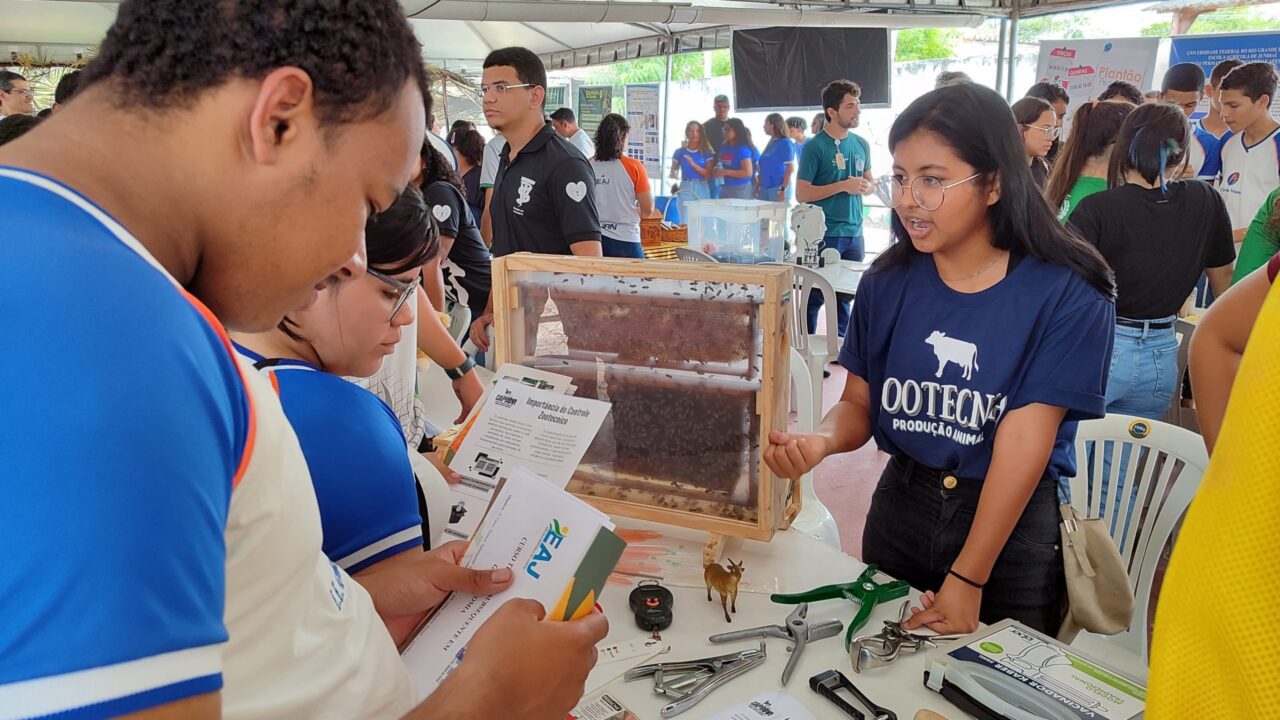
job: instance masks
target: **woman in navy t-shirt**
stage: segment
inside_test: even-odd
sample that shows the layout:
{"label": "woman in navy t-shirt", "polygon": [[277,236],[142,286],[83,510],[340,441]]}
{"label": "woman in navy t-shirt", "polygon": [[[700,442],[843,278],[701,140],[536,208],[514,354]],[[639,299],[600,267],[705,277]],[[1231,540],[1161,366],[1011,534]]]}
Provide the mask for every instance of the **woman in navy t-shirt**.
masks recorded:
{"label": "woman in navy t-shirt", "polygon": [[720,199],[751,199],[755,196],[754,183],[756,164],[754,159],[757,155],[750,132],[739,118],[730,118],[726,123],[724,129],[724,140],[718,155],[718,167],[714,168],[715,175],[722,179]]}
{"label": "woman in navy t-shirt", "polygon": [[1071,449],[1077,420],[1102,416],[1114,316],[1114,280],[1099,254],[1058,222],[1033,183],[1018,129],[1001,96],[982,86],[964,84],[935,90],[916,101],[895,121],[889,138],[895,164],[888,195],[892,198],[894,245],[878,259],[862,281],[839,361],[850,373],[842,396],[814,434],[772,434],[764,459],[780,476],[799,477],[827,456],[860,448],[869,440],[893,456],[874,493],[863,539],[863,560],[927,593],[905,626],[960,633],[1008,617],[1054,635],[1058,629],[1065,586],[1058,536],[1057,481],[1075,472]]}

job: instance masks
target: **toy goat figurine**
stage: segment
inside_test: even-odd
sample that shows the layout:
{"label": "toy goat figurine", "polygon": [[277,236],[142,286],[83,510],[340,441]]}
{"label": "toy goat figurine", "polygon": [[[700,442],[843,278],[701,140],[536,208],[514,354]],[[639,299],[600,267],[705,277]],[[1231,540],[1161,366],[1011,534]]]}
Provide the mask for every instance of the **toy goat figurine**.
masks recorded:
{"label": "toy goat figurine", "polygon": [[729,558],[729,566],[727,570],[717,563],[711,563],[705,566],[704,577],[707,589],[707,599],[711,602],[711,591],[713,587],[718,591],[724,611],[726,622],[731,622],[730,611],[736,614],[736,599],[738,592],[738,587],[744,568],[743,563],[735,563]]}

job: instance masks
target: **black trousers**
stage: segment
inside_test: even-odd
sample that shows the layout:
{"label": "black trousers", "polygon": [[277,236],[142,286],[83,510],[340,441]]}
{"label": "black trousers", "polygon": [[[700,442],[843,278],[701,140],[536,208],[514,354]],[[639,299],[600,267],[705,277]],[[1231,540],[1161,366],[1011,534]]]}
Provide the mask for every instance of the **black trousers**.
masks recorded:
{"label": "black trousers", "polygon": [[[983,481],[957,478],[949,472],[926,467],[905,456],[892,458],[875,489],[863,536],[863,561],[877,564],[882,571],[921,590],[940,590],[950,566],[963,548],[976,512]],[[1009,617],[1052,636],[1057,634],[1062,618],[1065,583],[1059,531],[1059,516],[1055,480],[1043,477],[996,562],[983,592],[980,621],[990,624]]]}

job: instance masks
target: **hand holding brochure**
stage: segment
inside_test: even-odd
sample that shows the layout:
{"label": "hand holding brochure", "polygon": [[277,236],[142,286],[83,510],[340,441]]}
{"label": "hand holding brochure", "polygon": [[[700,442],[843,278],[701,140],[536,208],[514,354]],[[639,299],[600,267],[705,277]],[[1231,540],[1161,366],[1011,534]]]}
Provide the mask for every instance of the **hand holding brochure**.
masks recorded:
{"label": "hand holding brochure", "polygon": [[418,697],[426,698],[462,659],[465,646],[478,629],[507,599],[528,597],[544,604],[548,620],[571,620],[589,614],[626,545],[613,531],[614,526],[607,516],[535,474],[516,467],[497,490],[491,506],[477,530],[461,565],[473,568],[511,567],[515,577],[512,587],[489,598],[455,593],[443,602],[402,654]]}

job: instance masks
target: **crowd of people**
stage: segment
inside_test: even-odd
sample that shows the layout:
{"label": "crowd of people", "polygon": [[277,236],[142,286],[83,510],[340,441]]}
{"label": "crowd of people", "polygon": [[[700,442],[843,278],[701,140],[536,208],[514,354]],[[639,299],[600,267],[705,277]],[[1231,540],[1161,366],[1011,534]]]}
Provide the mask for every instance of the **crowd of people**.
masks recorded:
{"label": "crowd of people", "polygon": [[[640,221],[655,214],[653,188],[640,163],[627,155],[628,120],[609,113],[590,138],[567,107],[547,113],[545,66],[525,47],[495,49],[483,63],[482,104],[494,141],[461,120],[439,136],[419,43],[394,0],[347,4],[294,0],[285,12],[241,11],[213,0],[125,0],[95,59],[64,77],[47,118],[35,118],[31,87],[20,74],[0,72],[0,191],[21,216],[4,224],[7,260],[17,271],[0,290],[0,333],[13,340],[0,363],[8,391],[0,428],[9,502],[0,507],[0,538],[15,551],[0,584],[8,615],[0,630],[0,705],[16,716],[152,712],[174,717],[563,717],[579,698],[609,624],[601,614],[550,624],[537,602],[511,599],[478,631],[455,671],[419,705],[395,648],[450,591],[492,595],[511,584],[511,571],[460,568],[461,543],[438,544],[444,507],[426,491],[424,478],[459,479],[438,461],[414,386],[416,352],[424,351],[450,375],[463,418],[484,394],[472,358],[447,330],[440,311],[465,307],[472,318],[467,338],[481,353],[491,349],[491,259],[516,252],[641,258]],[[1206,76],[1193,64],[1170,67],[1154,103],[1122,83],[1075,109],[1069,138],[1060,133],[1071,100],[1063,88],[1042,82],[1011,106],[995,92],[954,73],[896,117],[888,139],[894,166],[877,182],[868,141],[857,135],[860,87],[840,78],[821,89],[818,117],[766,117],[761,151],[725,96],[714,97],[712,119],[688,123],[670,170],[690,196],[813,203],[826,215],[825,247],[862,261],[863,198],[880,187],[893,209],[893,243],[836,309],[848,381],[816,433],[772,435],[762,458],[779,475],[797,478],[831,455],[874,443],[892,456],[870,505],[862,558],[925,592],[904,625],[960,633],[1009,616],[1052,634],[1061,618],[1064,581],[1057,519],[1077,421],[1116,412],[1159,419],[1178,392],[1174,319],[1201,279],[1218,300],[1202,320],[1192,352],[1192,383],[1207,445],[1233,449],[1265,407],[1227,399],[1258,389],[1280,329],[1262,307],[1280,265],[1280,127],[1269,115],[1278,77],[1270,64],[1226,62]],[[1197,611],[1185,598],[1199,576],[1175,553],[1167,631]],[[1191,516],[1180,543],[1202,548],[1215,542],[1209,510]],[[1225,464],[1213,465],[1204,491],[1238,493]],[[1177,664],[1157,662],[1152,683],[1177,696]],[[1210,115],[1187,120],[1207,93]],[[48,271],[71,291],[50,292]]]}

